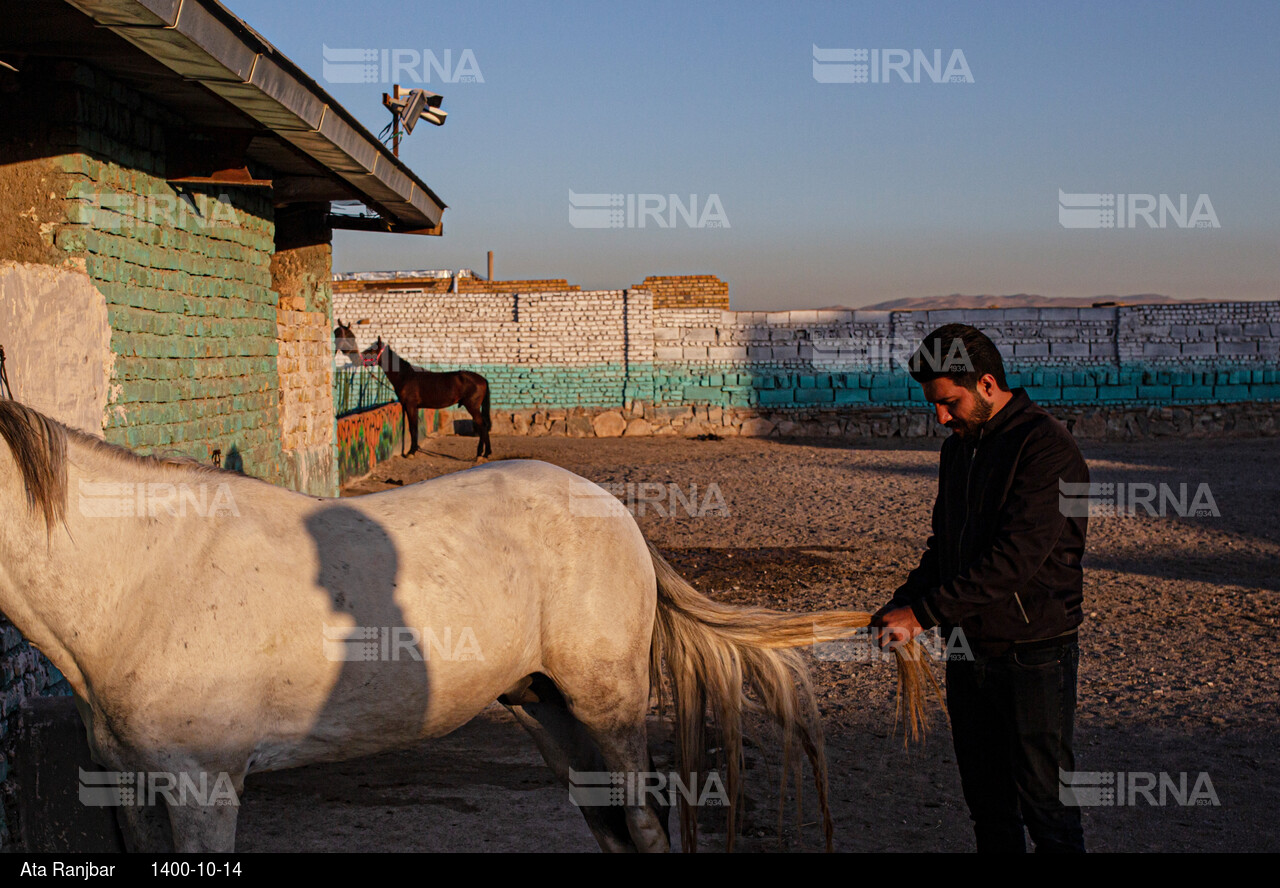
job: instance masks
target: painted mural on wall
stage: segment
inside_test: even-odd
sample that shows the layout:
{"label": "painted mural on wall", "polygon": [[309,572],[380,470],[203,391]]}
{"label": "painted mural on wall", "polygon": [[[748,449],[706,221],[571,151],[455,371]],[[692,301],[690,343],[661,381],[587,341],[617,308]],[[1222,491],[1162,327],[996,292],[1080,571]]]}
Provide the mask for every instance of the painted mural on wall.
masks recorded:
{"label": "painted mural on wall", "polygon": [[393,403],[341,417],[337,422],[337,431],[340,484],[345,484],[368,474],[378,462],[389,458],[399,450],[402,433],[401,409],[398,403]]}
{"label": "painted mural on wall", "polygon": [[[341,417],[337,421],[337,433],[339,461],[339,483],[344,485],[369,474],[377,464],[401,453],[404,430],[401,407],[397,401],[368,410]],[[420,414],[420,434],[424,435],[439,431],[440,421],[439,410],[422,410]]]}

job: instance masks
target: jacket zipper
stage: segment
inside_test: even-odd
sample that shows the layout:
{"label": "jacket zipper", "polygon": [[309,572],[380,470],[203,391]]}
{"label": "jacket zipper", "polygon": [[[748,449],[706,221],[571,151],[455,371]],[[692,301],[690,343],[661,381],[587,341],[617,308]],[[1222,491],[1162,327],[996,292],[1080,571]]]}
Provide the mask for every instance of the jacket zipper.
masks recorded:
{"label": "jacket zipper", "polygon": [[[956,568],[957,574],[961,571],[963,554],[963,544],[964,534],[967,528],[970,506],[970,497],[973,466],[976,461],[976,454],[984,429],[980,429],[978,439],[975,443],[971,454],[966,477],[964,521],[961,528],[957,548],[957,563]],[[1019,596],[1015,590],[1013,596],[1024,622],[1029,624],[1029,620]]]}
{"label": "jacket zipper", "polygon": [[964,520],[961,527],[957,548],[957,555],[956,574],[960,573],[962,569],[963,549],[963,540],[968,521],[970,505],[970,491],[973,467],[976,460],[976,453],[984,430],[980,428],[978,438],[973,447],[967,471],[966,478]]}
{"label": "jacket zipper", "polygon": [[1024,621],[1024,622],[1029,624],[1029,618],[1028,618],[1019,596],[1015,590],[1013,596]]}

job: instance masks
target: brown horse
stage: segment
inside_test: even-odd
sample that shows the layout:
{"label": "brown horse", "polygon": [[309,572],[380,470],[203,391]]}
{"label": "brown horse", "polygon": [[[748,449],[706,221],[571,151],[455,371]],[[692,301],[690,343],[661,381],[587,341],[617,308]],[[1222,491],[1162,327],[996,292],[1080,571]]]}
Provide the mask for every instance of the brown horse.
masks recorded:
{"label": "brown horse", "polygon": [[489,435],[491,427],[489,385],[482,375],[469,371],[437,372],[416,368],[385,345],[380,336],[373,345],[362,351],[358,351],[352,329],[339,320],[334,332],[336,348],[350,358],[366,365],[379,365],[391,383],[401,404],[410,431],[411,445],[408,456],[418,452],[418,422],[420,409],[444,409],[460,403],[468,412],[480,437],[476,459],[488,458],[492,452]]}

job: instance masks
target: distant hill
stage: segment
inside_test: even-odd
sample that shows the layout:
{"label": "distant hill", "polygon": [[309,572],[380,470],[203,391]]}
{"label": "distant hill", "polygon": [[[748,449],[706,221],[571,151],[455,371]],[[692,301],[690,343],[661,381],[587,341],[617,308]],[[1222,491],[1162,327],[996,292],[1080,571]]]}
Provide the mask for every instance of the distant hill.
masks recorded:
{"label": "distant hill", "polygon": [[1088,307],[1100,303],[1127,305],[1158,303],[1176,303],[1184,301],[1160,294],[1139,294],[1123,296],[1106,295],[1093,297],[1050,297],[1033,294],[1018,294],[997,296],[952,294],[948,296],[918,297],[896,299],[861,307],[865,310],[932,310],[958,308],[1075,307]]}

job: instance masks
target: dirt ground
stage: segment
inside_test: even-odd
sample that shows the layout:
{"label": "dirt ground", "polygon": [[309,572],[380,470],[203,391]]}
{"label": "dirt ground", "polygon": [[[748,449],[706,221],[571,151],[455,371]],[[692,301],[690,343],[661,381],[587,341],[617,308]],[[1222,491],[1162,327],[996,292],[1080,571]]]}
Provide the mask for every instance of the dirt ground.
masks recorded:
{"label": "dirt ground", "polygon": [[[1280,452],[1274,439],[1082,443],[1095,481],[1207,485],[1221,517],[1135,516],[1090,521],[1077,732],[1077,769],[1104,772],[1187,773],[1190,788],[1205,771],[1219,804],[1183,806],[1167,795],[1165,805],[1085,807],[1086,843],[1095,851],[1280,851],[1277,751],[1280,746],[1280,658],[1275,639],[1280,607]],[[920,557],[936,484],[937,441],[878,441],[495,438],[495,457],[552,461],[629,497],[643,531],[702,592],[720,600],[800,611],[837,607],[874,611]],[[339,765],[252,776],[242,804],[238,848],[247,851],[335,850],[356,851],[458,850],[587,851],[596,847],[580,816],[514,720],[496,704],[455,734],[417,748]],[[946,725],[937,705],[928,741],[905,751],[895,726],[893,665],[855,655],[852,660],[813,659],[826,733],[837,851],[966,851],[974,847]],[[750,749],[743,850],[820,850],[821,835],[810,791],[799,829],[790,799],[783,832],[778,836],[777,749],[766,742]],[[428,453],[387,462],[346,493],[356,495],[471,468],[474,439],[438,438],[426,441]],[[723,832],[706,816],[702,848],[723,848]],[[663,492],[669,483],[692,495],[692,507]],[[669,745],[656,721],[652,743],[659,758]]]}

